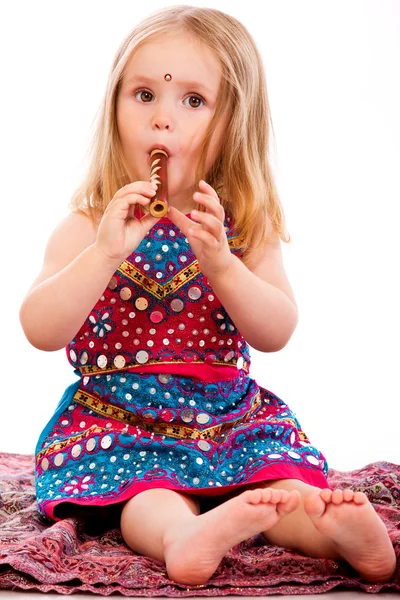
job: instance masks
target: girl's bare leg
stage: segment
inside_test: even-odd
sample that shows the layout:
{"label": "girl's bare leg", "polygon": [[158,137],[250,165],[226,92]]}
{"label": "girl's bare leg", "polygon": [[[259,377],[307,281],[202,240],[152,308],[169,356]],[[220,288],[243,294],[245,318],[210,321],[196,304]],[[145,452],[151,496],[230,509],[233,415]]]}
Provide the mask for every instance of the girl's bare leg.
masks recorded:
{"label": "girl's bare leg", "polygon": [[200,515],[198,502],[188,495],[165,489],[153,489],[140,493],[132,498],[124,505],[121,515],[121,533],[126,543],[137,552],[165,562],[169,578],[177,582],[195,585],[205,583],[216,570],[223,557],[232,547],[254,535],[276,524],[282,517],[295,510],[300,501],[300,493],[296,490],[289,492],[285,490],[263,489],[247,490]]}
{"label": "girl's bare leg", "polygon": [[188,521],[200,514],[199,502],[195,496],[182,494],[168,489],[157,488],[141,492],[129,500],[124,506],[121,513],[121,533],[127,545],[140,554],[165,562],[163,541],[164,533],[167,527],[171,526],[175,521],[183,526]]}

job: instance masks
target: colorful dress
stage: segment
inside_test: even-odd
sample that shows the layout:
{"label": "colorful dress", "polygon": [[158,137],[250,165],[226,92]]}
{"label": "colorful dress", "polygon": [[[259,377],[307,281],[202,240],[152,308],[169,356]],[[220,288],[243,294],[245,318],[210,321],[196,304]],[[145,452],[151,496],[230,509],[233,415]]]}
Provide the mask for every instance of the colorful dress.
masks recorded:
{"label": "colorful dress", "polygon": [[[259,385],[250,375],[249,347],[209,285],[185,236],[166,216],[152,228],[134,252],[121,263],[75,337],[66,348],[67,357],[79,379],[67,387],[53,415],[39,436],[35,451],[35,484],[38,510],[46,517],[58,522],[66,506],[78,509],[78,505],[93,509],[124,502],[138,493],[151,488],[166,488],[202,497],[225,494],[240,486],[273,479],[295,478],[321,488],[330,487],[327,481],[328,465],[322,453],[310,443],[295,414],[283,400]],[[232,254],[241,256],[232,216],[226,213],[225,228]]]}

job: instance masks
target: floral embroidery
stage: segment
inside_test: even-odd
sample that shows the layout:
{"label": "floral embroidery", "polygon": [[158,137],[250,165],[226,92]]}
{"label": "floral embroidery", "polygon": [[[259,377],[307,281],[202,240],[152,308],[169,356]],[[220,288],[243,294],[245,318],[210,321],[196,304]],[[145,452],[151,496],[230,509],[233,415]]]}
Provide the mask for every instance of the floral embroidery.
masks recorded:
{"label": "floral embroidery", "polygon": [[94,475],[88,475],[84,477],[75,477],[66,482],[62,489],[64,491],[68,494],[72,495],[73,494],[79,494],[88,489],[90,484],[94,484]]}
{"label": "floral embroidery", "polygon": [[[110,312],[111,314],[111,308],[105,308],[104,310],[98,311],[93,310],[89,317],[89,321],[93,324],[92,330],[95,335],[100,338],[105,339],[109,333],[115,329],[115,323],[111,319]],[[94,312],[96,316],[93,315]]]}

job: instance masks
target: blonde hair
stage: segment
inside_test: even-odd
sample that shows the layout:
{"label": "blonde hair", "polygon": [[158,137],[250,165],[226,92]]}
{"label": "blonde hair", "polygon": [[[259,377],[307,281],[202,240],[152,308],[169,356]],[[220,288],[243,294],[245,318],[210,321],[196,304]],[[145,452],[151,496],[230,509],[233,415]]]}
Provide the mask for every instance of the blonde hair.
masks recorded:
{"label": "blonde hair", "polygon": [[[115,56],[100,111],[100,115],[91,143],[91,158],[88,171],[82,184],[73,195],[69,208],[79,211],[86,208],[93,222],[99,221],[107,206],[119,189],[130,182],[129,169],[122,152],[116,121],[116,108],[118,95],[127,64],[132,54],[142,44],[162,35],[177,31],[188,33],[207,46],[219,59],[221,66],[221,80],[215,111],[206,134],[196,171],[195,183],[203,178],[215,189],[225,210],[232,215],[243,255],[247,250],[256,249],[275,232],[285,243],[290,242],[284,231],[284,214],[277,190],[270,162],[270,131],[273,130],[262,58],[253,39],[246,28],[235,18],[216,9],[180,5],[163,8],[152,14],[133,29],[122,43]],[[221,151],[208,172],[204,172],[208,150],[216,124],[224,113],[228,105],[230,112],[229,124],[223,138]],[[257,233],[258,243],[253,244]],[[198,204],[199,211],[205,209]]]}

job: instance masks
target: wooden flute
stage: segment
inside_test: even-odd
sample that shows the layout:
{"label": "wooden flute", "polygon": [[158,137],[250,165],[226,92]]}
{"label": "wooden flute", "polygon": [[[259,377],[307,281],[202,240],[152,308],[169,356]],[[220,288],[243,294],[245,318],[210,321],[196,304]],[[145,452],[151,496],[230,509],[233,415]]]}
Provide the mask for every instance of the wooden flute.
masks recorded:
{"label": "wooden flute", "polygon": [[156,194],[149,204],[149,211],[151,215],[157,218],[165,216],[168,211],[168,186],[167,169],[168,153],[164,150],[157,148],[150,152],[150,157],[154,159],[151,164],[150,182],[154,182],[157,186],[157,190]]}

